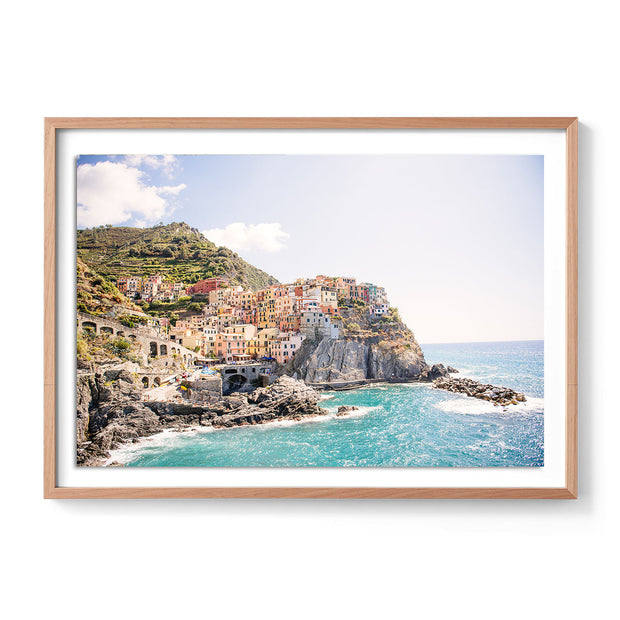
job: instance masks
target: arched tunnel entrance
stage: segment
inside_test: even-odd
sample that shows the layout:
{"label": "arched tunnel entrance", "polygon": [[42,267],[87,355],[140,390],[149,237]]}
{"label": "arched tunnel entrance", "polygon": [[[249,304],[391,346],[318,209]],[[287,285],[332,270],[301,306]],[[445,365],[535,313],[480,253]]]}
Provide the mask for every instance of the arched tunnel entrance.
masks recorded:
{"label": "arched tunnel entrance", "polygon": [[226,392],[228,393],[241,390],[247,383],[248,381],[246,377],[240,374],[235,374],[230,376],[226,377]]}

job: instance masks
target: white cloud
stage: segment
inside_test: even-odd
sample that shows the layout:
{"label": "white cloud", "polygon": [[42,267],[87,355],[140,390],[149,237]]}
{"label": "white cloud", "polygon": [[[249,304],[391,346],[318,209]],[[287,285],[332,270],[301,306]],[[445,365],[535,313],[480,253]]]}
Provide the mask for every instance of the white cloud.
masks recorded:
{"label": "white cloud", "polygon": [[105,224],[119,225],[133,218],[140,224],[145,226],[160,220],[171,211],[172,205],[164,196],[175,196],[186,187],[183,183],[174,187],[166,186],[158,187],[146,185],[143,180],[144,173],[137,168],[129,166],[125,163],[106,162],[94,164],[84,164],[77,167],[77,224],[81,227],[90,227]]}
{"label": "white cloud", "polygon": [[161,171],[169,177],[172,177],[178,166],[178,161],[176,157],[172,155],[126,155],[123,159],[127,165],[138,168],[142,166]]}
{"label": "white cloud", "polygon": [[247,224],[239,222],[230,224],[224,228],[217,228],[203,231],[204,236],[218,246],[225,246],[237,252],[253,250],[259,250],[267,252],[276,252],[285,247],[283,242],[291,236],[282,230],[281,223]]}
{"label": "white cloud", "polygon": [[171,195],[178,195],[181,191],[187,187],[185,184],[180,184],[176,186],[164,186],[156,188],[158,194]]}

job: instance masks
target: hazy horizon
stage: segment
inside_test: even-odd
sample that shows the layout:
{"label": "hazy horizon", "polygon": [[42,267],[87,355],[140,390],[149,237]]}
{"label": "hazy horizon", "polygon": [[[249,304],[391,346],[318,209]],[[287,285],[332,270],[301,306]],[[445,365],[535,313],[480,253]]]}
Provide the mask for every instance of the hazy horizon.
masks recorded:
{"label": "hazy horizon", "polygon": [[495,155],[250,155],[120,156],[80,156],[77,164],[77,228],[105,225],[146,227],[161,222],[185,221],[218,245],[224,245],[284,283],[318,274],[350,276],[386,287],[389,299],[422,344],[543,340],[543,157]]}

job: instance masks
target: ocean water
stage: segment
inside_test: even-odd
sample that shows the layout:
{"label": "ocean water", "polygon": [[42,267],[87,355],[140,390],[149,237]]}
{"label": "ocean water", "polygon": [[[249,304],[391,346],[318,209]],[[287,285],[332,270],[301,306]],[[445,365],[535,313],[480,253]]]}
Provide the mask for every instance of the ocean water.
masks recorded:
{"label": "ocean water", "polygon": [[[469,467],[542,466],[544,462],[544,374],[542,341],[421,345],[428,363],[440,362],[457,368],[463,376],[521,391],[526,395],[527,403],[503,408],[488,402],[435,389],[426,384],[377,384],[346,392],[324,392],[322,406],[330,411],[329,415],[302,422],[285,422],[220,430],[202,429],[186,432],[167,432],[114,451],[111,458],[128,466],[304,467]],[[360,409],[348,417],[335,417],[339,405],[355,405]]]}

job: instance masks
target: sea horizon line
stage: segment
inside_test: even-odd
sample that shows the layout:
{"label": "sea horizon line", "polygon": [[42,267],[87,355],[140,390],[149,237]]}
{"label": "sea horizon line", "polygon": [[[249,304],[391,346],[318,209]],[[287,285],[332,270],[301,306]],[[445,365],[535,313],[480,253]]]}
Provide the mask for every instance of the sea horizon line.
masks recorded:
{"label": "sea horizon line", "polygon": [[420,346],[447,344],[483,344],[506,343],[513,343],[536,342],[544,342],[544,337],[539,339],[529,339],[507,340],[487,340],[463,341],[423,342],[419,342]]}

